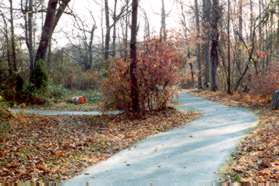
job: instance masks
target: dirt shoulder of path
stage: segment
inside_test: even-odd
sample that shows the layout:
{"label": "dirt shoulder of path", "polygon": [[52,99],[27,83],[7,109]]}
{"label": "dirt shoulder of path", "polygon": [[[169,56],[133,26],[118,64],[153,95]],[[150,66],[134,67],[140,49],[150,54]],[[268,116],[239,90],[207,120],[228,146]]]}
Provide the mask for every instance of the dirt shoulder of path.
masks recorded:
{"label": "dirt shoulder of path", "polygon": [[194,95],[199,96],[231,106],[242,106],[250,109],[256,112],[259,117],[259,122],[258,126],[254,131],[250,133],[248,137],[244,138],[234,154],[233,153],[232,159],[222,172],[225,172],[224,178],[232,180],[246,182],[255,181],[259,183],[272,182],[279,182],[279,111],[272,111],[269,107],[269,99],[261,97],[254,97],[247,94],[242,94],[228,95],[222,92],[198,91],[189,90],[188,92]]}
{"label": "dirt shoulder of path", "polygon": [[0,139],[0,183],[31,180],[35,181],[42,180],[56,180],[67,179],[78,174],[87,167],[91,166],[102,160],[105,160],[121,150],[129,147],[133,144],[149,136],[181,126],[199,117],[199,114],[190,112],[186,113],[179,112],[173,109],[169,109],[165,111],[155,112],[147,114],[139,119],[135,119],[129,114],[123,114],[112,116],[93,116],[71,117],[59,117],[17,116],[10,121],[11,129],[5,138]]}

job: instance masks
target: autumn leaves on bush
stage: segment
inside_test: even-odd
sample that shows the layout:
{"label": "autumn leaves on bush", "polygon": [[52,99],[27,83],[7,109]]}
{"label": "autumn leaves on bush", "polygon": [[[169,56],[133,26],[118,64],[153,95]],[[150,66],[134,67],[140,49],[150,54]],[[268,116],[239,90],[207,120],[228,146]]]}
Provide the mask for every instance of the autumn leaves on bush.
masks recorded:
{"label": "autumn leaves on bush", "polygon": [[[140,104],[141,110],[145,111],[158,110],[166,108],[168,103],[175,93],[175,86],[179,79],[178,72],[181,66],[181,58],[174,47],[174,43],[170,42],[162,42],[156,39],[153,39],[140,44],[139,46],[137,66],[137,78],[139,89]],[[108,78],[104,81],[102,86],[104,99],[104,103],[106,108],[129,111],[131,107],[130,90],[129,61],[120,58],[113,62],[110,67]]]}

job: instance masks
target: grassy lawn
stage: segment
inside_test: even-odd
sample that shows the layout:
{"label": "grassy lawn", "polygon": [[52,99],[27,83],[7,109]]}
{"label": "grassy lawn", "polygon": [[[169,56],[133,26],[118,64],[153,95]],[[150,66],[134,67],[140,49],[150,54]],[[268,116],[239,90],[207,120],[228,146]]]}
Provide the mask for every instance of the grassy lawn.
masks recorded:
{"label": "grassy lawn", "polygon": [[[101,99],[101,95],[98,91],[94,90],[87,90],[83,91],[79,90],[74,90],[64,89],[62,90],[57,90],[61,92],[60,93],[56,95],[55,92],[50,94],[52,94],[51,98],[48,98],[48,100],[47,104],[38,106],[33,105],[26,107],[32,109],[49,110],[78,111],[88,111],[97,110],[99,106]],[[79,104],[75,104],[70,102],[71,98],[77,96],[85,96],[87,100],[87,103],[81,105]]]}

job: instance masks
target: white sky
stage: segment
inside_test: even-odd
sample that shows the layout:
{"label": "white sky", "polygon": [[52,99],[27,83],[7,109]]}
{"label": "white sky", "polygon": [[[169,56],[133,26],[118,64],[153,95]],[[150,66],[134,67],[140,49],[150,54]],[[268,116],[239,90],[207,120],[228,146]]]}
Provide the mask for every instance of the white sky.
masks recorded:
{"label": "white sky", "polygon": [[[95,33],[94,43],[101,43],[101,11],[104,5],[103,0],[71,0],[69,7],[73,10],[73,12],[77,15],[83,20],[84,24],[88,25],[89,29],[92,27],[92,20],[90,15],[90,11],[96,19],[97,29]],[[157,35],[159,34],[161,21],[161,0],[139,0],[140,4],[139,15],[139,22],[140,28],[139,35],[139,39],[141,39],[143,35],[144,23],[144,19],[143,8],[148,15],[150,26],[150,30],[152,34]],[[53,46],[61,47],[69,43],[69,38],[74,39],[77,31],[74,27],[74,20],[72,16],[64,14],[59,22],[57,27],[53,36]],[[167,24],[167,30],[179,30],[180,8],[177,3],[177,0],[165,0],[166,11],[169,15],[166,20]],[[16,10],[14,11],[16,34],[19,37],[24,37],[23,22],[22,14],[21,9],[21,0],[13,0],[14,7]],[[3,9],[1,9],[5,14],[8,19],[9,17],[9,0],[0,0],[1,7],[6,7]],[[40,32],[42,23],[41,14],[37,14],[37,28],[36,26],[37,34],[35,34],[39,37]],[[180,0],[189,8],[192,4],[192,0]],[[109,6],[112,11],[114,4],[114,0],[109,0]],[[118,0],[119,8],[124,4],[125,0]],[[40,0],[45,2],[46,7],[48,0]],[[190,19],[194,14],[188,14]],[[72,33],[73,29],[75,29],[75,34]],[[0,25],[2,25],[2,18],[0,21]],[[38,42],[39,38],[36,38]]]}
{"label": "white sky", "polygon": [[[91,25],[92,21],[90,15],[90,11],[93,13],[97,23],[98,28],[96,32],[96,42],[100,41],[101,31],[101,12],[102,0],[71,0],[70,6],[74,11],[77,14],[81,17],[85,24]],[[140,29],[139,37],[142,37],[144,25],[142,8],[147,12],[150,24],[150,29],[152,33],[157,34],[159,33],[161,21],[160,19],[161,9],[161,0],[140,0],[139,21],[141,31]],[[180,10],[178,6],[177,8],[176,0],[165,0],[166,12],[170,13],[167,19],[167,24],[168,30],[177,29],[179,26],[179,18]],[[66,41],[63,34],[61,34],[62,31],[71,33],[73,26],[73,19],[68,15],[64,15],[56,30],[57,35],[54,35],[58,45],[60,46],[65,44]],[[109,0],[109,5],[112,10],[114,4],[114,0]],[[185,4],[190,4],[191,0],[184,0]],[[121,5],[123,0],[117,0],[120,2],[117,4]]]}
{"label": "white sky", "polygon": [[[89,29],[92,27],[92,20],[90,14],[91,11],[96,20],[97,28],[95,35],[94,43],[100,43],[101,39],[101,11],[103,4],[103,0],[71,0],[70,5],[71,9],[83,20],[84,24],[88,25]],[[143,18],[144,18],[142,10],[143,9],[147,12],[150,24],[150,28],[152,33],[157,35],[159,34],[161,21],[160,19],[161,9],[161,0],[140,0],[139,23],[140,24],[139,39],[143,37],[144,22]],[[73,39],[76,33],[72,33],[74,21],[72,16],[64,14],[61,19],[57,28],[54,35],[54,46],[58,46],[60,47],[65,45],[70,42],[67,38],[65,32],[69,38]],[[181,11],[180,7],[177,2],[179,0],[165,0],[166,10],[167,13],[170,13],[167,19],[167,29],[177,31],[181,29],[180,25]],[[193,12],[192,8],[193,4],[193,0],[180,0],[184,3],[188,18],[188,26],[191,24],[193,16]],[[17,35],[24,36],[23,30],[21,29],[23,25],[22,18],[22,14],[17,14],[18,21],[16,21]],[[21,0],[13,0],[15,8],[20,9],[20,4]],[[109,0],[109,6],[113,10],[114,0]],[[0,4],[8,4],[8,0],[0,0]],[[38,21],[37,29],[40,30],[41,21]],[[126,0],[118,0],[120,6]],[[237,7],[232,4],[232,11]],[[222,0],[221,4],[226,2],[228,0]],[[246,6],[248,5],[247,0],[244,0]],[[254,0],[255,4],[257,4],[258,0]],[[233,0],[232,3],[237,2],[236,0]],[[249,15],[246,11],[245,15]],[[8,11],[6,16],[9,16]],[[246,25],[247,28],[250,25]],[[48,0],[43,0],[46,2]],[[258,9],[255,7],[256,11]],[[201,0],[198,1],[201,3]]]}

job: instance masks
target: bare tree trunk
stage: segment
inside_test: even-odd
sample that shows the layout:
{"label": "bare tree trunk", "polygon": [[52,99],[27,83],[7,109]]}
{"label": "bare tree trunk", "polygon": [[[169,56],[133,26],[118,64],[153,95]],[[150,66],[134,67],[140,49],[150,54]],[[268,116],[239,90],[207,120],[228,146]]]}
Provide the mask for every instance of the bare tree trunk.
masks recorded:
{"label": "bare tree trunk", "polygon": [[[267,44],[266,50],[269,55],[266,57],[266,61],[263,63],[262,64],[263,68],[263,72],[265,72],[269,65],[272,59],[273,55],[273,38],[275,34],[274,29],[274,14],[271,14],[270,17],[270,22],[269,20],[270,25],[269,27],[267,23],[266,26],[266,31],[265,35]],[[263,9],[265,9],[267,5],[268,7],[266,0],[264,5],[262,2]],[[279,5],[279,0],[278,3]]]}
{"label": "bare tree trunk", "polygon": [[149,40],[151,36],[150,33],[150,25],[148,16],[146,11],[145,10],[143,11],[144,15],[144,28],[145,26],[144,31],[144,38],[145,40]]}
{"label": "bare tree trunk", "polygon": [[[254,18],[254,4],[253,0],[250,0],[250,4],[249,2],[250,6],[250,42],[254,42],[253,26],[255,21]],[[258,65],[256,60],[253,64],[254,64],[254,69],[255,67],[256,74],[258,74]]]}
{"label": "bare tree trunk", "polygon": [[48,2],[47,11],[44,24],[42,31],[38,49],[35,58],[35,62],[34,69],[31,75],[30,80],[34,87],[35,88],[37,89],[46,88],[41,86],[45,86],[47,85],[42,85],[43,81],[47,81],[47,74],[44,73],[42,67],[37,64],[46,60],[46,56],[53,33],[56,27],[70,0],[49,0]]}
{"label": "bare tree trunk", "polygon": [[166,15],[165,4],[165,0],[161,0],[162,5],[161,12],[161,21],[160,36],[160,40],[162,41],[166,41],[167,37],[166,28]]}
{"label": "bare tree trunk", "polygon": [[[202,89],[202,77],[201,60],[201,45],[199,40],[198,43],[196,45],[196,54],[197,58],[198,74],[198,88],[201,89]],[[198,0],[195,0],[195,16],[197,32],[197,37],[200,38],[200,22],[199,15]]]}
{"label": "bare tree trunk", "polygon": [[[276,45],[277,51],[276,50],[278,56],[279,54],[279,19],[277,19],[277,41]],[[279,13],[279,2],[277,6],[277,10]]]}
{"label": "bare tree trunk", "polygon": [[44,25],[39,46],[36,55],[35,60],[36,62],[40,60],[45,60],[48,48],[49,42],[50,42],[53,31],[53,29],[55,22],[55,16],[57,7],[59,0],[49,0],[47,11],[47,15],[46,16]]}
{"label": "bare tree trunk", "polygon": [[47,65],[47,69],[50,70],[51,69],[52,57],[52,40],[50,40],[49,43],[47,53],[47,57],[46,61]]}
{"label": "bare tree trunk", "polygon": [[243,38],[243,0],[239,0],[238,3],[238,30],[235,34],[236,40],[237,42],[236,49],[237,47],[235,63],[237,72],[236,74],[239,75],[243,74],[242,73],[242,62],[243,58],[241,46],[241,39],[238,38]]}
{"label": "bare tree trunk", "polygon": [[105,41],[105,45],[104,58],[106,61],[109,57],[110,43],[111,36],[110,35],[111,30],[110,23],[109,9],[108,0],[103,1],[105,2],[105,22],[106,28]]}
{"label": "bare tree trunk", "polygon": [[253,57],[254,52],[255,48],[255,44],[254,40],[255,42],[256,26],[254,25],[252,25],[252,29],[251,30],[252,32],[251,37],[252,41],[252,45],[249,49],[249,47],[244,40],[239,34],[239,38],[241,42],[242,42],[249,54],[248,56],[248,60],[246,64],[245,69],[243,73],[241,73],[239,78],[236,82],[236,85],[234,89],[236,91],[238,90],[244,78],[248,72],[250,67],[249,68],[249,64],[252,62],[255,63],[256,61]]}
{"label": "bare tree trunk", "polygon": [[4,25],[4,34],[6,46],[6,53],[8,64],[9,70],[8,68],[9,74],[10,75],[12,75],[13,71],[13,67],[11,59],[11,54],[10,50],[11,50],[9,37],[8,24],[6,18],[2,12],[0,12],[0,14],[2,18]]}
{"label": "bare tree trunk", "polygon": [[181,17],[180,21],[183,28],[183,32],[184,38],[187,38],[189,29],[188,30],[187,23],[187,18],[184,8],[185,10],[184,6],[186,5],[184,5],[182,0],[180,0],[179,3],[180,3]]}
{"label": "bare tree trunk", "polygon": [[104,0],[102,0],[101,13],[101,43],[103,53],[105,50],[105,41],[104,26],[104,7],[103,9]]}
{"label": "bare tree trunk", "polygon": [[29,0],[29,5],[28,12],[29,10],[28,17],[28,46],[29,55],[30,67],[30,73],[34,68],[34,54],[33,37],[33,0]]}
{"label": "bare tree trunk", "polygon": [[125,51],[124,57],[127,61],[128,57],[129,49],[128,44],[129,40],[128,42],[128,38],[129,22],[129,6],[130,0],[126,0],[126,10],[125,25],[125,39],[124,43],[125,47],[124,45]]}
{"label": "bare tree trunk", "polygon": [[202,52],[202,59],[204,62],[204,67],[203,71],[204,77],[204,87],[208,88],[209,84],[209,74],[210,56],[210,49],[209,40],[210,36],[209,31],[210,19],[211,1],[209,0],[203,0],[203,8],[202,13],[203,11],[202,20],[203,39]]}
{"label": "bare tree trunk", "polygon": [[93,25],[93,26],[90,33],[90,39],[88,49],[89,60],[88,69],[91,69],[93,64],[93,45],[94,41],[93,43],[94,38],[94,34],[96,29],[96,25]]}
{"label": "bare tree trunk", "polygon": [[21,3],[22,9],[23,15],[24,13],[25,31],[25,40],[28,51],[29,57],[29,63],[30,77],[31,75],[31,74],[34,69],[34,47],[33,43],[34,43],[33,39],[34,35],[33,30],[33,9],[33,0],[26,0],[25,3],[25,7],[23,4],[23,0]]}
{"label": "bare tree trunk", "polygon": [[116,55],[116,35],[117,37],[116,33],[116,29],[117,23],[116,25],[117,17],[117,4],[118,0],[114,0],[115,3],[114,4],[113,20],[114,21],[113,30],[113,35],[112,50],[112,56],[115,57]]}
{"label": "bare tree trunk", "polygon": [[[259,50],[263,50],[263,32],[261,24],[259,27],[258,38],[259,42],[258,40],[259,45],[258,46]],[[262,0],[259,0],[258,3],[259,12],[259,16],[258,16],[261,21],[262,18],[262,8],[263,4]],[[265,61],[262,59],[261,58],[259,62],[262,64],[262,69],[260,70],[264,70]]]}
{"label": "bare tree trunk", "polygon": [[133,112],[138,113],[140,112],[139,95],[139,90],[137,82],[137,38],[137,34],[138,30],[137,26],[138,18],[137,20],[138,14],[138,0],[132,0],[132,17],[131,34],[130,53],[131,62],[130,64],[130,68],[131,88],[131,92],[132,108]]}
{"label": "bare tree trunk", "polygon": [[210,79],[211,81],[211,89],[212,91],[216,91],[218,89],[217,84],[217,69],[219,61],[218,46],[219,48],[219,32],[218,28],[220,17],[220,11],[219,0],[213,0],[212,8],[211,27],[211,49],[210,53],[211,57],[211,70],[210,68],[211,75]]}
{"label": "bare tree trunk", "polygon": [[191,75],[192,86],[194,86],[195,82],[194,73],[193,65],[194,64],[190,63],[189,64]]}
{"label": "bare tree trunk", "polygon": [[[35,62],[39,60],[40,59],[45,59],[46,54],[49,42],[51,41],[53,33],[60,19],[64,12],[70,1],[71,0],[60,0],[57,4],[57,0],[49,0],[46,17],[45,20],[44,26],[42,31],[41,38],[37,53],[36,55]],[[44,54],[41,56],[45,56],[41,58],[37,57],[40,56],[41,51],[44,51]],[[42,46],[43,46],[46,45],[46,49],[43,49],[43,47],[39,47]],[[59,6],[56,5],[60,4],[59,5]],[[39,49],[41,48],[42,50]]]}
{"label": "bare tree trunk", "polygon": [[10,6],[10,25],[11,39],[10,37],[11,41],[11,59],[13,67],[13,72],[16,72],[17,70],[16,48],[15,37],[14,28],[14,24],[13,7],[13,1],[11,0],[9,0]]}
{"label": "bare tree trunk", "polygon": [[230,0],[226,1],[228,2],[228,11],[227,20],[228,18],[227,23],[227,28],[228,42],[227,46],[228,50],[228,57],[227,61],[228,59],[227,74],[227,92],[228,94],[232,94],[231,87],[231,42],[230,29],[231,23],[230,25],[231,20],[229,19],[231,19],[230,10],[231,7]]}

